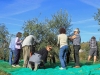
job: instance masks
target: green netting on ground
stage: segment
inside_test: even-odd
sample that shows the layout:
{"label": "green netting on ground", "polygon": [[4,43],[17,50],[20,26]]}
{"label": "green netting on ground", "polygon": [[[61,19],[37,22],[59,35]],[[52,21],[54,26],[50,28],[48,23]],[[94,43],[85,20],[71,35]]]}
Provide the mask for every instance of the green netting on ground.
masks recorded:
{"label": "green netting on ground", "polygon": [[[0,70],[2,70],[6,72],[11,74],[12,75],[100,75],[100,64],[85,64],[85,63],[81,65],[81,68],[75,68],[71,67],[75,64],[71,63],[70,63],[66,69],[67,70],[59,70],[59,64],[53,65],[49,65],[49,64],[45,66],[47,66],[46,69],[38,69],[37,71],[33,71],[28,68],[24,68],[22,67],[18,68],[14,68],[7,63],[9,62],[0,61]],[[22,66],[22,61],[20,65]]]}

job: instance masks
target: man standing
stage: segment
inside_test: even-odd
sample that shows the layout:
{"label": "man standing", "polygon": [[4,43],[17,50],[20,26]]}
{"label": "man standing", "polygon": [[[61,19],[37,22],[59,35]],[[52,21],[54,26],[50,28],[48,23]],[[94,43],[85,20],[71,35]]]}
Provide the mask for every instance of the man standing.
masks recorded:
{"label": "man standing", "polygon": [[79,60],[79,53],[81,41],[81,38],[79,34],[80,33],[79,28],[77,28],[74,30],[74,34],[71,38],[70,36],[69,39],[73,40],[73,44],[74,54],[75,68],[79,68],[80,67]]}
{"label": "man standing", "polygon": [[[36,37],[32,35],[28,35],[24,40],[22,44],[23,54],[24,64],[23,62],[23,67],[27,67],[29,58],[30,58],[30,54],[32,50],[35,49],[35,44],[39,42],[36,38]],[[35,51],[36,50],[34,50],[34,51]],[[31,55],[32,55],[32,54],[31,53]]]}

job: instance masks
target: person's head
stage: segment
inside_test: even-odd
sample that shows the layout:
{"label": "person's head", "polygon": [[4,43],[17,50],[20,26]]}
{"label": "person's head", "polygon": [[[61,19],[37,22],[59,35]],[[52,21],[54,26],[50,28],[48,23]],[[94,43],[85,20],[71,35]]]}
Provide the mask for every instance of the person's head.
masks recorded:
{"label": "person's head", "polygon": [[77,28],[74,30],[74,34],[79,34],[80,32],[79,28]]}
{"label": "person's head", "polygon": [[19,31],[16,35],[16,37],[22,38],[20,37],[22,37],[22,33],[20,32]]}
{"label": "person's head", "polygon": [[93,36],[90,38],[95,40],[97,39]]}
{"label": "person's head", "polygon": [[66,34],[66,32],[65,28],[61,27],[63,28],[60,28],[59,33],[62,34]]}
{"label": "person's head", "polygon": [[52,46],[51,45],[47,45],[46,47],[47,51],[51,51],[52,50]]}

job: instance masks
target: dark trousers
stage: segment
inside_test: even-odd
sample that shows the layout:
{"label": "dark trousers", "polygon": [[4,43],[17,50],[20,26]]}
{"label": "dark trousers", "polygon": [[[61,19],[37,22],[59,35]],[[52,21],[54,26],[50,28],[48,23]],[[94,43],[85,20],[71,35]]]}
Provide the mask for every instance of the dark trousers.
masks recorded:
{"label": "dark trousers", "polygon": [[19,64],[20,54],[20,50],[22,49],[15,49],[15,58],[13,63],[14,65],[18,65]]}
{"label": "dark trousers", "polygon": [[68,51],[67,56],[67,65],[70,61],[70,53]]}
{"label": "dark trousers", "polygon": [[74,50],[74,56],[75,66],[79,66],[79,55],[80,45],[75,45],[73,46]]}
{"label": "dark trousers", "polygon": [[31,61],[29,61],[29,65],[30,64],[32,70],[33,70],[35,63]]}
{"label": "dark trousers", "polygon": [[[7,49],[4,49],[4,56],[3,57],[4,61],[6,61],[7,55]],[[8,60],[7,59],[7,61],[8,61]]]}
{"label": "dark trousers", "polygon": [[32,56],[35,52],[35,47],[36,46],[32,45],[31,44],[30,49],[31,47],[30,52]]}
{"label": "dark trousers", "polygon": [[53,56],[51,57],[50,58],[50,64],[53,63],[57,62],[55,61],[55,57]]}

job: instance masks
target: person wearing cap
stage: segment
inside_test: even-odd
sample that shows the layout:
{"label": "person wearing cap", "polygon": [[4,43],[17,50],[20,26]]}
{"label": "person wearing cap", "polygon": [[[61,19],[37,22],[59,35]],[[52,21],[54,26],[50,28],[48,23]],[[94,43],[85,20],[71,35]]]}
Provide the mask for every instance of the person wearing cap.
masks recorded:
{"label": "person wearing cap", "polygon": [[23,41],[22,43],[23,55],[23,61],[24,59],[23,67],[27,67],[28,66],[28,62],[30,57],[35,51],[35,47],[36,43],[40,43],[39,42],[36,38],[36,37],[31,34],[29,35],[28,33],[27,36]]}
{"label": "person wearing cap", "polygon": [[59,45],[60,46],[59,57],[61,65],[62,66],[58,69],[62,70],[66,69],[66,56],[68,52],[68,35],[67,37],[65,28],[60,28],[59,32],[60,34],[59,33],[58,38],[57,45]]}
{"label": "person wearing cap", "polygon": [[73,41],[74,56],[75,66],[75,68],[79,68],[80,67],[79,60],[79,52],[81,45],[80,47],[81,41],[81,37],[79,33],[80,33],[79,28],[76,28],[74,31],[74,35],[73,35],[70,37],[68,38]]}
{"label": "person wearing cap", "polygon": [[44,48],[43,48],[37,52],[34,53],[30,58],[28,64],[28,66],[32,71],[34,66],[34,70],[35,72],[38,68],[38,66],[41,66],[41,63],[44,68],[44,64],[48,62],[47,61],[48,52],[52,50],[52,46],[50,45],[48,45]]}

